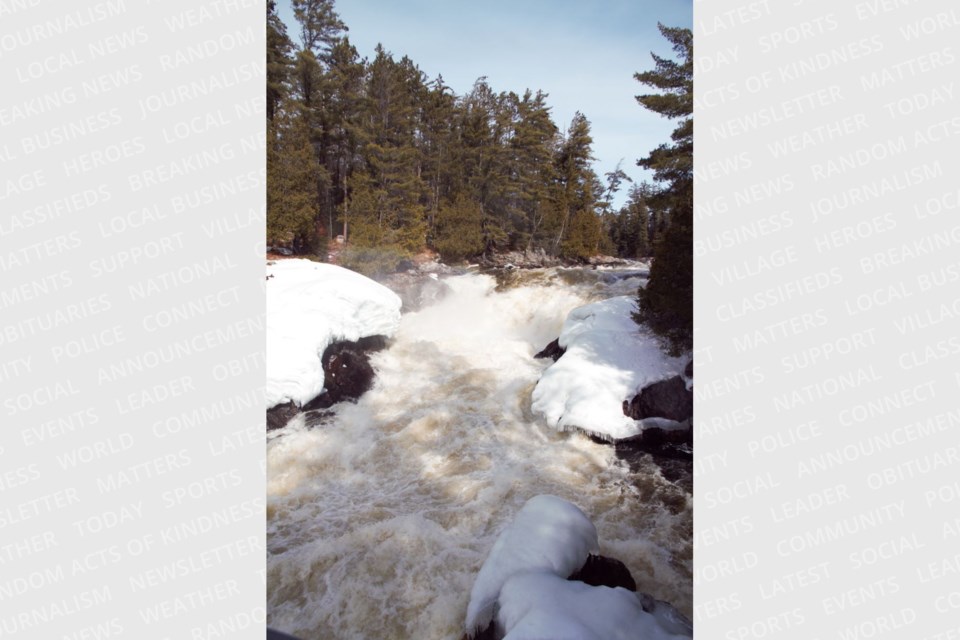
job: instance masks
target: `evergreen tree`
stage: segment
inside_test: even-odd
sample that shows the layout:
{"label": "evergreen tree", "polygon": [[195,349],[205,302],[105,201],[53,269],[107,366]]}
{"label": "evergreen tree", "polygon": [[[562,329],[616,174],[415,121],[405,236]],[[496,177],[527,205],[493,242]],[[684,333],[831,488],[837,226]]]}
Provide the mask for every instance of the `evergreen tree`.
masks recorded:
{"label": "evergreen tree", "polygon": [[504,115],[505,96],[496,94],[488,84],[485,77],[481,77],[475,83],[470,93],[461,100],[458,122],[460,132],[455,190],[479,204],[484,241],[484,251],[509,249],[509,236],[503,224],[504,204],[504,181],[505,139],[509,130],[509,118]]}
{"label": "evergreen tree", "polygon": [[559,134],[543,92],[498,93],[481,77],[468,94],[458,98],[439,78],[429,84],[411,59],[396,60],[380,46],[373,60],[361,60],[343,33],[347,29],[335,12],[333,0],[291,0],[301,46],[295,49],[276,13],[275,0],[267,0],[267,57],[268,169],[272,184],[268,186],[268,228],[272,242],[293,245],[297,251],[320,249],[325,238],[343,234],[348,246],[343,256],[368,273],[392,268],[401,259],[430,245],[450,260],[493,251],[544,249],[552,254],[580,260],[601,251],[614,252],[614,216],[608,204],[623,178],[622,172],[609,173],[606,190],[590,167],[592,143],[588,119],[578,113],[563,136]]}
{"label": "evergreen tree", "polygon": [[315,230],[320,237],[330,237],[334,234],[335,202],[332,179],[336,178],[330,158],[333,144],[331,139],[332,127],[329,121],[333,111],[330,104],[330,76],[328,72],[333,48],[340,39],[340,34],[347,29],[335,12],[333,0],[292,0],[291,4],[295,18],[299,24],[301,47],[293,60],[292,79],[294,93],[304,106],[302,115],[305,119],[309,137],[318,161],[323,168],[322,179],[317,184]]}
{"label": "evergreen tree", "polygon": [[453,195],[453,162],[458,153],[457,131],[455,121],[457,104],[455,95],[444,82],[441,75],[427,87],[427,91],[422,100],[422,130],[420,134],[420,144],[423,167],[422,174],[427,195],[426,211],[429,242],[437,236],[437,218],[444,201],[449,201]]}
{"label": "evergreen tree", "polygon": [[511,187],[512,198],[510,202],[514,231],[518,246],[528,250],[546,240],[540,234],[547,208],[550,187],[555,181],[555,168],[552,162],[558,130],[551,118],[546,101],[547,95],[542,92],[533,93],[529,89],[516,103],[516,117],[510,143],[510,161],[509,174],[513,180]]}
{"label": "evergreen tree", "polygon": [[437,217],[437,228],[434,246],[444,260],[455,261],[478,255],[484,251],[485,239],[483,229],[483,215],[478,202],[471,200],[461,193],[452,203],[445,203]]}
{"label": "evergreen tree", "polygon": [[423,248],[426,239],[425,192],[421,176],[421,160],[416,138],[419,126],[416,99],[424,88],[423,73],[406,57],[398,63],[379,45],[376,57],[368,69],[366,88],[367,101],[363,124],[365,145],[361,151],[364,161],[363,166],[355,170],[348,182],[351,193],[349,205],[353,228],[350,240],[356,249],[378,249],[384,260],[379,260],[375,268],[380,269],[387,258],[408,255]]}
{"label": "evergreen tree", "polygon": [[592,140],[588,121],[582,113],[577,111],[557,152],[556,162],[558,182],[555,199],[555,220],[556,234],[553,241],[553,251],[567,257],[582,259],[594,255],[598,247],[600,235],[600,223],[595,211],[595,206],[601,190],[596,176],[590,167],[590,163],[593,159],[591,150]]}
{"label": "evergreen tree", "polygon": [[293,44],[287,34],[286,26],[276,13],[276,0],[268,0],[267,5],[266,67],[267,86],[266,91],[266,108],[268,121],[272,121],[275,113],[281,101],[287,97],[288,93],[287,83],[291,65],[290,56],[293,48]]}
{"label": "evergreen tree", "polygon": [[671,119],[681,118],[671,137],[671,142],[662,144],[638,161],[638,165],[653,170],[655,180],[664,186],[650,198],[658,207],[666,210],[669,216],[667,226],[656,243],[654,260],[647,286],[638,292],[638,310],[635,319],[648,325],[668,340],[671,352],[676,353],[692,348],[693,334],[693,121],[693,39],[690,29],[670,28],[660,24],[658,29],[670,43],[679,60],[671,60],[652,54],[655,64],[654,70],[635,74],[635,78],[643,84],[658,89],[661,93],[636,96],[643,107]]}
{"label": "evergreen tree", "polygon": [[[324,99],[325,109],[322,140],[325,165],[331,180],[330,194],[325,202],[331,237],[341,232],[349,243],[350,200],[349,177],[354,169],[362,164],[361,150],[365,141],[362,123],[365,102],[363,93],[364,89],[365,68],[356,50],[346,37],[334,44],[330,52],[329,65],[324,86],[326,94]],[[336,229],[333,220],[338,220],[340,224]]]}
{"label": "evergreen tree", "polygon": [[619,192],[623,182],[632,182],[632,180],[621,168],[622,158],[613,171],[603,174],[606,181],[606,187],[601,198],[598,202],[598,207],[602,214],[611,213],[614,195]]}
{"label": "evergreen tree", "polygon": [[300,37],[303,50],[312,52],[316,56],[325,61],[328,53],[339,37],[340,33],[348,29],[335,12],[333,0],[291,0],[294,15],[301,28]]}
{"label": "evergreen tree", "polygon": [[281,104],[274,115],[273,126],[268,128],[267,163],[267,243],[273,245],[291,246],[297,251],[314,248],[316,235],[314,225],[317,213],[316,196],[317,183],[322,181],[322,170],[318,163],[309,139],[306,121],[300,112],[301,108],[297,103],[289,100]]}
{"label": "evergreen tree", "polygon": [[645,190],[642,185],[636,185],[630,189],[627,203],[621,210],[618,216],[617,235],[616,241],[617,255],[631,259],[639,259],[649,255],[650,247],[648,239],[649,211],[646,201]]}
{"label": "evergreen tree", "polygon": [[613,212],[613,200],[615,195],[620,189],[624,182],[632,182],[631,178],[621,169],[622,159],[613,170],[604,174],[606,185],[601,198],[597,202],[598,213],[601,225],[600,253],[606,255],[614,255],[633,258],[635,256],[628,256],[621,246],[622,227],[624,226],[623,214],[627,209],[623,208],[620,212]]}

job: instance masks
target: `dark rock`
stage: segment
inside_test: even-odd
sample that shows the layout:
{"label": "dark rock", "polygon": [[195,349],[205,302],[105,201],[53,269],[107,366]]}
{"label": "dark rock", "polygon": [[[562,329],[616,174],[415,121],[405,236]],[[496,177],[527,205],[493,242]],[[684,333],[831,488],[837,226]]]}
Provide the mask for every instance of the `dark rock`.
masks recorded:
{"label": "dark rock", "polygon": [[324,385],[325,391],[299,408],[292,401],[272,408],[267,411],[267,431],[283,427],[300,411],[308,414],[307,421],[308,426],[317,426],[325,423],[332,414],[328,412],[317,413],[330,407],[335,403],[347,400],[355,400],[372,387],[375,374],[369,362],[368,353],[380,350],[387,346],[387,338],[381,335],[362,337],[357,341],[347,341],[332,343],[325,350],[321,359],[324,376]]}
{"label": "dark rock", "polygon": [[623,410],[626,415],[638,420],[650,417],[661,417],[680,422],[692,418],[693,408],[693,395],[692,390],[688,390],[682,376],[675,376],[668,379],[657,382],[646,387],[628,403],[624,402]]}
{"label": "dark rock", "polygon": [[551,342],[542,350],[533,357],[538,358],[552,358],[555,362],[565,353],[565,349],[559,346],[558,338]]}
{"label": "dark rock", "polygon": [[642,435],[642,444],[648,447],[662,447],[666,445],[674,444],[679,445],[683,444],[692,445],[692,426],[689,422],[685,421],[681,424],[684,428],[670,429],[663,429],[655,426],[645,428]]}
{"label": "dark rock", "polygon": [[693,459],[692,446],[692,426],[688,424],[684,429],[666,430],[654,427],[648,427],[639,435],[633,438],[618,440],[615,445],[618,456],[624,459],[632,455],[649,454],[655,458],[659,458],[689,461]]}
{"label": "dark rock", "polygon": [[502,637],[502,631],[498,636],[496,629],[496,624],[493,620],[484,630],[475,635],[465,634],[462,640],[496,640],[500,637]]}
{"label": "dark rock", "polygon": [[616,445],[617,455],[628,462],[644,454],[650,454],[662,469],[664,460],[693,461],[693,431],[692,427],[693,397],[692,391],[687,389],[682,377],[676,376],[649,385],[630,401],[624,401],[622,406],[624,414],[637,420],[652,418],[661,418],[681,424],[666,425],[678,428],[662,428],[648,422],[641,434],[635,437],[618,441]]}
{"label": "dark rock", "polygon": [[288,402],[283,404],[277,405],[267,410],[267,431],[278,429],[284,427],[299,411],[294,402]]}
{"label": "dark rock", "polygon": [[614,257],[612,256],[598,255],[587,258],[587,264],[594,266],[629,266],[635,263],[635,261]]}
{"label": "dark rock", "polygon": [[452,275],[461,275],[467,272],[465,268],[452,266],[433,260],[418,264],[418,273],[423,274]]}
{"label": "dark rock", "polygon": [[[379,351],[385,349],[388,341],[386,336],[379,335],[361,337],[355,344],[357,349],[365,353],[369,353]],[[349,343],[339,343],[342,344],[351,344]]]}
{"label": "dark rock", "polygon": [[321,427],[329,424],[335,415],[335,411],[315,410],[309,410],[304,413],[305,426],[309,428]]}
{"label": "dark rock", "polygon": [[301,409],[305,412],[313,412],[327,409],[338,401],[328,392],[323,392],[305,404]]}
{"label": "dark rock", "polygon": [[622,587],[632,591],[636,591],[636,584],[629,571],[625,565],[617,559],[591,554],[584,565],[567,579],[574,581],[580,581],[592,586]]}
{"label": "dark rock", "polygon": [[369,362],[369,353],[386,348],[387,338],[381,335],[362,337],[357,341],[347,341],[331,343],[325,350],[321,359],[324,376],[324,393],[302,406],[304,412],[326,409],[338,402],[346,400],[355,400],[372,387],[375,374]]}
{"label": "dark rock", "polygon": [[486,253],[481,257],[480,264],[488,268],[520,268],[524,269],[549,267],[562,265],[563,261],[558,258],[549,255],[542,249],[514,251],[504,253],[490,252]]}
{"label": "dark rock", "polygon": [[688,377],[688,378],[692,378],[693,376],[693,361],[691,360],[686,366],[684,370],[684,375]]}

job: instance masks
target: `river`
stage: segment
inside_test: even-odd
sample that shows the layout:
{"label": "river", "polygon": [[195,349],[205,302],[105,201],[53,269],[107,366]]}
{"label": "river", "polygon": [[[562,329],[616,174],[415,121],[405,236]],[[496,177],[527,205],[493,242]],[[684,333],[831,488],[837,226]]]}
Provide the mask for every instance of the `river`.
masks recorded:
{"label": "river", "polygon": [[530,411],[530,396],[542,370],[552,362],[532,356],[557,336],[568,312],[579,305],[615,295],[634,294],[643,274],[617,269],[549,269],[447,277],[450,293],[436,304],[405,315],[391,345],[371,358],[378,375],[375,386],[355,404],[342,403],[325,425],[309,428],[300,415],[283,429],[271,433],[268,440],[267,577],[269,626],[309,640],[324,638],[364,639],[460,639],[472,582],[500,530],[532,495],[555,494],[578,505],[596,524],[603,554],[618,558],[630,568],[640,590],[672,603],[689,618],[692,612],[692,496],[684,488],[665,479],[657,466],[646,460],[628,467],[611,448],[579,434],[555,432]]}

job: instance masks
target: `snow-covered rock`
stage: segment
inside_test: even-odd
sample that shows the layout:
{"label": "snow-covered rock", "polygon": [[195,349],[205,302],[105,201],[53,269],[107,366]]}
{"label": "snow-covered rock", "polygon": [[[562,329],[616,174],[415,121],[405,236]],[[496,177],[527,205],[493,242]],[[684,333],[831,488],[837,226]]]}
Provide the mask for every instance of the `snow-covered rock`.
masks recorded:
{"label": "snow-covered rock", "polygon": [[355,341],[363,337],[378,335],[392,336],[399,327],[401,299],[387,288],[362,275],[337,266],[298,259],[277,261],[267,266],[266,295],[267,303],[266,318],[267,334],[266,357],[266,399],[268,408],[290,401],[301,406],[321,393],[325,382],[320,358],[328,345],[341,340]]}
{"label": "snow-covered rock", "polygon": [[660,349],[657,338],[647,330],[638,326],[631,317],[635,309],[635,297],[620,296],[576,308],[568,315],[558,340],[559,347],[565,350],[562,356],[544,372],[533,392],[533,409],[544,416],[549,425],[560,430],[580,429],[610,441],[636,437],[642,433],[645,423],[624,415],[623,401],[632,399],[643,386],[683,372],[684,359],[666,356]]}
{"label": "snow-covered rock", "polygon": [[679,422],[692,418],[693,408],[693,394],[691,389],[687,387],[683,376],[675,376],[670,378],[656,382],[643,388],[640,393],[624,405],[624,413],[636,419],[659,417]]}
{"label": "snow-covered rock", "polygon": [[546,495],[532,497],[517,514],[513,522],[501,532],[479,572],[471,592],[465,626],[471,636],[485,629],[492,621],[502,586],[513,575],[526,572],[546,572],[564,579],[582,567],[591,553],[597,553],[599,549],[596,529],[588,517],[576,506],[558,497]]}
{"label": "snow-covered rock", "polygon": [[497,624],[507,632],[503,640],[540,640],[546,638],[553,640],[676,640],[693,637],[689,624],[677,619],[673,607],[655,608],[650,613],[643,608],[643,596],[620,587],[591,586],[581,582],[566,580],[547,572],[530,572],[515,575],[508,579],[501,590]]}
{"label": "snow-covered rock", "polygon": [[[500,534],[478,574],[468,606],[465,626],[468,637],[501,638],[508,640],[675,640],[692,637],[691,623],[669,604],[623,587],[595,586],[575,578],[585,571],[589,573],[588,559],[598,548],[597,532],[588,517],[573,504],[554,496],[540,495],[531,498],[517,514],[513,522]],[[614,564],[608,559],[601,559],[600,564]]]}
{"label": "snow-covered rock", "polygon": [[614,558],[591,554],[585,563],[578,571],[571,575],[568,579],[583,582],[589,585],[597,586],[620,587],[636,592],[636,583],[625,564]]}

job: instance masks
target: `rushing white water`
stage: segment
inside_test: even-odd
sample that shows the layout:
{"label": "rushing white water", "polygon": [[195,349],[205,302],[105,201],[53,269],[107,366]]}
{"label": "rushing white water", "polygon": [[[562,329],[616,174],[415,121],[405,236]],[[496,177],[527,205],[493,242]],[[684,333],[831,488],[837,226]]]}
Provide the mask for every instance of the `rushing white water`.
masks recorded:
{"label": "rushing white water", "polygon": [[492,276],[473,274],[446,279],[453,292],[436,305],[405,316],[391,346],[371,358],[378,375],[375,386],[355,404],[341,404],[332,422],[309,430],[299,416],[268,442],[268,625],[308,640],[319,638],[394,639],[458,639],[463,636],[463,622],[473,581],[497,535],[529,498],[538,494],[555,494],[578,505],[597,526],[602,553],[625,562],[641,590],[668,601],[690,616],[692,607],[692,496],[666,480],[652,462],[631,471],[607,445],[597,444],[580,434],[554,432],[530,411],[530,394],[546,362],[532,356],[557,336],[568,311],[589,301],[636,291],[638,278],[619,279],[613,271],[543,270],[514,274],[511,286],[498,291]]}

